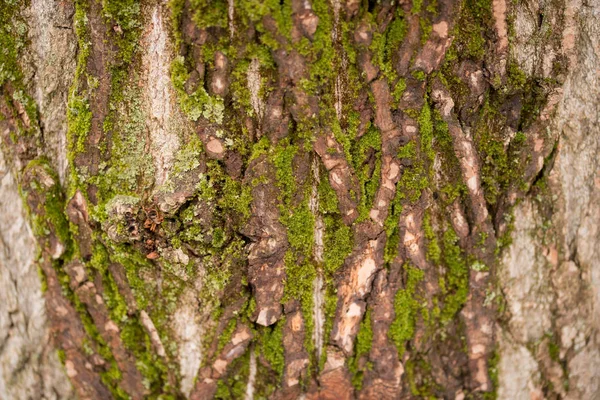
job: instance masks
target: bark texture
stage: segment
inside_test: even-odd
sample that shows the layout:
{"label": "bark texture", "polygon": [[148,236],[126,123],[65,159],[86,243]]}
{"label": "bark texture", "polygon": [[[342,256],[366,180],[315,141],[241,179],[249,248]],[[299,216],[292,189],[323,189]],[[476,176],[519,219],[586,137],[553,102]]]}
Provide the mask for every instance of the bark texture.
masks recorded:
{"label": "bark texture", "polygon": [[600,397],[600,115],[597,108],[600,91],[600,3],[563,0],[548,2],[485,0],[360,1],[356,0],[170,0],[3,0],[0,15],[0,399],[76,398],[305,399],[595,399]]}

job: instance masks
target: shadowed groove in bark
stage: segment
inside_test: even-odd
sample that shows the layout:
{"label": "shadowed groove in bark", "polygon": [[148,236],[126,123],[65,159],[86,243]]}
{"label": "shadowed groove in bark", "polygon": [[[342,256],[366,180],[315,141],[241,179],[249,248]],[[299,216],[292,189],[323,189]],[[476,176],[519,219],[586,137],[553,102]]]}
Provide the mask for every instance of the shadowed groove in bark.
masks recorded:
{"label": "shadowed groove in bark", "polygon": [[[497,332],[502,323],[502,294],[497,285],[498,257],[510,234],[510,209],[531,192],[558,140],[549,130],[549,117],[558,104],[560,80],[549,79],[537,66],[524,74],[511,50],[512,3],[487,0],[344,1],[173,0],[169,2],[121,0],[75,1],[73,14],[80,52],[68,104],[69,175],[63,188],[46,161],[42,130],[24,79],[18,73],[2,82],[2,144],[14,154],[12,161],[43,256],[39,261],[48,282],[47,305],[64,303],[65,316],[48,311],[53,328],[72,318],[74,342],[59,332],[56,342],[65,354],[65,368],[81,397],[265,398],[408,398],[413,397],[496,398]],[[563,20],[554,19],[555,30],[543,40],[560,42]],[[550,70],[560,72],[567,56],[557,51]],[[11,50],[10,69],[18,72],[19,46]]]}

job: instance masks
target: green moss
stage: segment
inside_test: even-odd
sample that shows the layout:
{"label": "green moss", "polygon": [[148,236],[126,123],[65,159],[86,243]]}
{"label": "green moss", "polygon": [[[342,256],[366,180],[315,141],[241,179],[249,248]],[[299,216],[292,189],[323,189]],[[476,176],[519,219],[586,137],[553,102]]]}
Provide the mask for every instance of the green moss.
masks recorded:
{"label": "green moss", "polygon": [[[73,81],[69,91],[67,113],[67,145],[68,151],[67,156],[71,170],[69,194],[74,193],[75,189],[81,185],[79,173],[76,169],[76,164],[75,159],[78,153],[84,153],[86,143],[91,126],[92,114],[89,106],[88,93],[81,89],[84,82],[93,81],[92,77],[87,75],[87,60],[89,56],[91,46],[89,40],[89,23],[87,17],[87,4],[79,0],[75,2],[74,26],[78,44],[78,49],[77,64]],[[92,91],[94,89],[93,85],[88,85]]]}
{"label": "green moss", "polygon": [[404,197],[403,188],[402,184],[396,184],[396,193],[389,206],[388,215],[384,223],[384,227],[387,238],[384,251],[384,261],[388,267],[397,254],[398,246],[400,241],[399,222],[400,215],[402,211],[402,201]]}
{"label": "green moss", "polygon": [[419,14],[421,11],[423,3],[423,0],[413,0],[412,5],[411,12],[414,14]]}
{"label": "green moss", "polygon": [[431,224],[431,216],[429,212],[426,212],[423,221],[423,228],[425,236],[427,240],[427,260],[436,264],[440,264],[441,250],[437,240],[437,236],[435,233]]}
{"label": "green moss", "polygon": [[305,346],[311,355],[314,348],[310,332],[312,332],[314,327],[313,314],[313,295],[312,291],[313,287],[313,283],[317,275],[317,271],[313,263],[307,259],[300,263],[291,251],[288,251],[285,256],[285,262],[286,280],[284,290],[284,296],[282,302],[283,303],[293,299],[298,300],[301,306],[305,327]]}
{"label": "green moss", "polygon": [[508,62],[507,69],[508,83],[512,88],[521,89],[526,89],[527,77],[525,73],[524,73],[515,61],[511,60]]}
{"label": "green moss", "polygon": [[37,269],[38,277],[40,281],[41,286],[40,287],[42,294],[46,293],[46,292],[48,288],[48,284],[47,279],[43,271],[39,265],[38,264]]}
{"label": "green moss", "polygon": [[[360,324],[359,330],[356,339],[353,358],[349,362],[349,369],[353,376],[352,379],[352,383],[356,390],[360,390],[362,387],[363,376],[365,371],[364,367],[361,369],[359,365],[359,360],[364,356],[368,355],[371,349],[373,338],[372,323],[371,310],[367,310],[363,319]],[[370,369],[370,363],[366,362],[366,369]]]}
{"label": "green moss", "polygon": [[352,234],[352,229],[341,222],[340,217],[324,216],[325,231],[323,243],[324,245],[324,268],[327,273],[332,274],[338,270],[343,264],[347,256],[351,253],[353,245]]}
{"label": "green moss", "polygon": [[467,265],[466,259],[458,243],[458,237],[452,228],[448,227],[443,235],[442,242],[443,250],[442,255],[443,261],[446,267],[446,273],[440,286],[444,295],[444,306],[441,312],[441,320],[442,324],[446,324],[453,319],[456,314],[462,307],[466,301],[469,291],[469,269]]}
{"label": "green moss", "polygon": [[433,142],[434,135],[434,131],[433,122],[429,105],[427,101],[425,101],[418,118],[418,120],[421,144],[421,151],[428,159],[429,163],[433,163],[435,157],[435,153],[432,146]]}
{"label": "green moss", "polygon": [[406,375],[406,379],[412,395],[417,398],[426,399],[435,399],[439,396],[434,395],[445,389],[437,385],[432,375],[432,368],[428,361],[419,356],[417,358],[408,360],[405,364]]}
{"label": "green moss", "polygon": [[560,346],[555,341],[551,340],[548,343],[548,351],[551,359],[556,362],[560,362]]}
{"label": "green moss", "polygon": [[167,374],[168,366],[164,364],[163,360],[155,354],[153,346],[149,337],[141,323],[138,315],[130,315],[125,300],[119,291],[118,287],[111,273],[108,272],[108,264],[112,261],[116,260],[123,265],[128,276],[128,281],[136,298],[138,306],[148,311],[155,325],[159,331],[159,335],[164,342],[164,328],[166,321],[166,315],[171,315],[174,309],[169,309],[169,303],[173,302],[173,288],[168,278],[163,281],[160,300],[154,300],[148,305],[146,299],[152,299],[155,288],[153,284],[145,282],[138,277],[141,263],[148,263],[145,259],[130,250],[124,254],[110,256],[102,244],[96,242],[93,256],[89,264],[100,273],[103,283],[103,298],[110,313],[110,318],[118,324],[122,341],[125,347],[135,356],[136,366],[142,375],[144,386],[155,394],[160,393],[167,394],[173,392],[174,388],[169,386]]}
{"label": "green moss", "polygon": [[[243,355],[237,358],[229,365],[227,375],[217,382],[217,389],[214,399],[232,400],[243,399],[246,393],[247,386],[250,367],[250,355],[252,350],[249,350]],[[255,386],[255,395],[259,395],[258,394]]]}
{"label": "green moss", "polygon": [[221,334],[220,334],[218,342],[217,354],[221,352],[221,351],[230,341],[235,330],[237,326],[237,322],[235,318],[230,319],[230,320],[225,328]]}
{"label": "green moss", "polygon": [[120,324],[121,333],[121,337],[126,348],[133,353],[136,359],[136,366],[143,378],[143,384],[155,395],[170,392],[173,388],[169,387],[167,379],[167,366],[163,363],[161,358],[156,355],[149,337],[137,318],[130,318]]}
{"label": "green moss", "polygon": [[191,9],[194,10],[193,18],[198,27],[203,28],[214,27],[227,28],[228,16],[228,11],[227,1],[223,0],[215,0],[208,3],[203,1],[193,0],[191,2]]}
{"label": "green moss", "polygon": [[238,213],[246,219],[250,217],[252,200],[251,187],[244,185],[227,176],[225,179],[225,184],[223,185],[222,194],[219,198],[218,202],[220,207],[226,212],[229,211],[233,211]]}
{"label": "green moss", "polygon": [[424,72],[420,70],[415,70],[417,71],[413,71],[411,74],[414,78],[420,81],[426,81],[424,80],[428,77],[427,76]]}
{"label": "green moss", "polygon": [[500,360],[500,352],[496,348],[488,360],[488,374],[492,383],[492,391],[483,393],[483,399],[488,400],[496,400],[498,397],[497,391],[499,386],[498,368]]}
{"label": "green moss", "polygon": [[271,145],[269,140],[267,136],[263,136],[258,142],[254,143],[252,148],[251,155],[248,161],[249,163],[254,160],[260,157],[260,156],[268,154]]}
{"label": "green moss", "polygon": [[394,86],[391,94],[392,94],[393,101],[392,103],[392,107],[398,107],[398,105],[406,89],[406,83],[405,79],[401,78],[400,78],[396,84]]}
{"label": "green moss", "polygon": [[416,290],[419,283],[424,277],[423,271],[406,263],[404,267],[406,275],[406,282],[404,288],[397,291],[394,303],[395,318],[390,327],[388,335],[397,348],[400,356],[402,356],[405,350],[405,342],[413,338],[417,314],[422,307],[416,297]]}
{"label": "green moss", "polygon": [[421,165],[417,164],[405,169],[398,184],[401,189],[397,192],[400,199],[408,198],[413,203],[419,200],[423,190],[429,186],[429,182],[425,171]]}
{"label": "green moss", "polygon": [[498,198],[505,189],[520,182],[523,168],[520,162],[520,154],[524,141],[524,135],[517,135],[507,150],[504,144],[505,138],[502,132],[507,118],[498,111],[494,101],[488,99],[481,110],[474,136],[477,148],[482,159],[481,174],[482,184],[486,201],[491,204],[495,204]]}
{"label": "green moss", "polygon": [[463,0],[459,19],[455,27],[454,41],[453,46],[455,50],[461,57],[470,58],[478,61],[484,59],[486,48],[486,37],[485,33],[492,28],[493,19],[491,9],[491,0]]}
{"label": "green moss", "polygon": [[[369,213],[372,207],[376,192],[379,187],[381,170],[381,136],[379,130],[371,126],[363,136],[355,142],[353,152],[354,169],[356,173],[361,192],[360,199],[358,206],[359,217],[356,222],[364,221],[369,217]],[[369,161],[371,158],[375,159],[373,167]]]}
{"label": "green moss", "polygon": [[[4,85],[9,83],[13,95],[9,97],[10,90],[1,92],[6,93],[6,105],[10,107],[21,134],[26,135],[39,135],[38,116],[35,102],[27,93],[21,68],[19,62],[25,49],[27,41],[27,22],[21,17],[20,9],[25,6],[25,2],[14,0],[5,0],[0,8],[0,89],[4,89]],[[20,113],[16,109],[18,103],[25,112],[27,119],[32,122],[28,128],[22,121],[23,116],[17,117]]]}
{"label": "green moss", "polygon": [[102,0],[104,18],[113,26],[117,26],[123,32],[119,35],[113,35],[113,39],[119,48],[118,55],[119,61],[125,65],[131,62],[137,49],[139,37],[141,33],[141,8],[140,3],[136,0]]}
{"label": "green moss", "polygon": [[172,30],[175,40],[175,48],[180,48],[182,44],[183,40],[181,32],[181,20],[185,6],[185,0],[169,0],[169,7],[171,12],[170,14],[171,24],[173,28]]}
{"label": "green moss", "polygon": [[[63,246],[65,250],[61,258],[68,261],[72,254],[72,243],[69,225],[64,212],[65,206],[65,200],[60,186],[58,177],[46,158],[43,157],[30,161],[23,170],[23,174],[31,173],[32,180],[29,184],[28,188],[23,188],[25,197],[29,191],[33,191],[40,192],[44,202],[36,205],[38,208],[34,210],[29,210],[33,217],[32,226],[34,234],[39,238],[44,238],[50,235],[54,235]],[[52,182],[51,186],[46,186],[48,182]]]}
{"label": "green moss", "polygon": [[375,32],[370,47],[373,54],[373,63],[380,68],[382,73],[387,79],[390,84],[394,83],[398,80],[398,76],[393,64],[394,50],[398,49],[403,41],[408,31],[408,26],[402,8],[398,7],[396,15],[387,28],[383,33]]}
{"label": "green moss", "polygon": [[27,28],[26,24],[21,20],[18,15],[22,2],[15,0],[6,0],[0,12],[0,53],[3,57],[0,57],[0,86],[7,82],[19,82],[22,78],[22,73],[17,61],[21,50],[25,47]]}
{"label": "green moss", "polygon": [[278,375],[278,381],[282,378],[285,364],[283,341],[283,327],[285,324],[285,318],[281,318],[275,325],[261,329],[260,336],[260,351],[272,369]]}
{"label": "green moss", "polygon": [[281,217],[281,221],[287,229],[287,238],[292,248],[307,256],[311,255],[314,242],[314,228],[315,218],[308,205],[308,201],[305,201],[295,209],[283,214]]}

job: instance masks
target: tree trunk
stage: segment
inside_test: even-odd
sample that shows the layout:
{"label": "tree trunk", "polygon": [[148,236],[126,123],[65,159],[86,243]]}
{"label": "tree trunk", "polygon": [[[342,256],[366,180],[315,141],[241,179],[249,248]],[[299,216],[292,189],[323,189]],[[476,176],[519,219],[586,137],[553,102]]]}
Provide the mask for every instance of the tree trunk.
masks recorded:
{"label": "tree trunk", "polygon": [[2,0],[0,11],[0,399],[80,398],[305,399],[600,399],[600,129],[600,5],[599,1],[410,0],[169,0]]}

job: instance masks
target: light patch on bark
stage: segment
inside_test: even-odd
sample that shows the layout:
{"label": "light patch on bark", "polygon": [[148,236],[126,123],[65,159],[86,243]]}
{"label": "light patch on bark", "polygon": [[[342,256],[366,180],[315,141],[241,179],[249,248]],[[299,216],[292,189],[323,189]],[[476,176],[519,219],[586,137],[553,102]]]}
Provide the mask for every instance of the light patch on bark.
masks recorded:
{"label": "light patch on bark", "polygon": [[[320,181],[319,166],[319,161],[317,157],[313,158],[311,167],[313,175],[313,179],[311,191],[311,195],[309,199],[309,208],[315,217],[313,256],[318,265],[323,262],[323,251],[324,247],[323,242],[324,228],[324,224],[322,216],[319,212],[319,203],[318,186]],[[317,354],[317,358],[321,357],[323,345],[323,330],[325,321],[324,308],[324,299],[323,272],[319,269],[316,277],[313,282],[313,317],[314,319],[313,340]]]}
{"label": "light patch on bark", "polygon": [[543,393],[537,383],[540,379],[537,363],[527,348],[527,347],[513,343],[510,337],[503,332],[500,332],[499,339],[500,352],[502,354],[498,368],[501,383],[498,389],[498,399],[544,399]]}
{"label": "light patch on bark", "polygon": [[173,319],[173,328],[177,337],[181,378],[181,391],[187,396],[191,391],[194,385],[194,380],[202,360],[202,345],[201,341],[203,334],[203,330],[198,322],[199,318],[198,314],[196,310],[197,306],[196,296],[192,290],[188,290],[181,295],[180,304],[174,314]]}
{"label": "light patch on bark", "polygon": [[[569,59],[570,72],[563,88],[564,92],[549,132],[556,131],[560,133],[560,143],[552,171],[546,177],[551,193],[554,212],[548,221],[537,215],[534,201],[526,201],[517,205],[514,214],[515,227],[512,244],[505,254],[499,276],[511,316],[508,323],[509,331],[500,342],[499,398],[530,398],[532,391],[531,386],[541,370],[559,391],[567,378],[569,387],[564,399],[595,399],[600,397],[600,321],[597,311],[600,307],[600,230],[596,216],[600,214],[600,163],[598,156],[600,149],[600,114],[594,101],[600,96],[600,74],[598,70],[600,52],[599,3],[581,7],[579,1],[568,1],[564,13],[565,25],[562,35],[563,50]],[[550,330],[559,355],[569,373],[562,377],[562,367],[558,366],[558,373],[553,375],[552,369],[544,371],[543,362],[535,366],[524,341],[539,337],[548,326],[550,318],[553,322]],[[517,42],[514,51],[520,62],[533,62],[532,51],[527,43]],[[527,20],[527,12],[520,10],[517,14],[517,32],[521,35],[528,32],[518,27],[534,29],[534,21]],[[542,243],[537,239],[543,235],[540,226],[550,227],[555,232]],[[514,365],[520,365],[517,377]],[[550,11],[546,9],[544,19],[548,18]]]}
{"label": "light patch on bark", "polygon": [[75,397],[73,391],[66,375],[50,343],[45,305],[35,260],[37,247],[30,228],[27,222],[26,215],[14,176],[5,162],[4,155],[0,150],[0,397],[11,399],[48,399],[57,397],[67,399]]}
{"label": "light patch on bark", "polygon": [[550,270],[546,265],[539,246],[536,246],[535,231],[543,222],[537,215],[530,201],[527,201],[515,209],[515,224],[513,234],[513,244],[504,254],[502,267],[498,270],[503,292],[507,301],[511,316],[509,323],[511,334],[519,343],[535,342],[540,340],[551,326],[552,313],[550,308],[552,299],[551,288],[548,284],[550,280]]}
{"label": "light patch on bark", "polygon": [[33,82],[34,89],[32,93],[38,108],[41,127],[43,131],[45,150],[51,163],[57,171],[61,183],[65,182],[67,167],[67,149],[66,138],[67,126],[66,111],[68,92],[73,79],[76,65],[76,48],[77,42],[72,27],[72,11],[70,3],[41,0],[32,0],[29,7],[25,11],[28,22],[28,35],[31,42],[31,53],[25,57],[26,63],[36,66],[33,72],[28,65],[23,65],[26,76],[30,74]]}
{"label": "light patch on bark", "polygon": [[230,38],[233,38],[235,32],[234,19],[234,0],[228,0],[228,25],[230,34]]}
{"label": "light patch on bark", "polygon": [[320,270],[313,282],[313,302],[314,306],[313,313],[314,323],[313,338],[318,360],[321,357],[323,349],[323,335],[325,319],[324,310],[324,282],[322,272]]}
{"label": "light patch on bark", "polygon": [[508,35],[506,18],[507,8],[506,0],[493,0],[492,4],[492,8],[494,20],[494,27],[497,35],[496,50],[497,53],[500,57],[500,70],[505,72],[506,64],[506,54],[508,50]]}
{"label": "light patch on bark", "polygon": [[249,371],[248,381],[245,394],[245,400],[253,400],[254,396],[254,388],[257,372],[257,363],[255,350],[253,345],[250,350],[250,354]]}
{"label": "light patch on bark", "polygon": [[169,67],[171,60],[171,45],[166,25],[163,21],[161,6],[157,5],[152,11],[149,26],[149,31],[142,46],[146,50],[143,55],[144,86],[149,118],[147,123],[151,141],[151,149],[155,170],[155,183],[158,188],[169,179],[169,171],[173,164],[175,153],[179,147],[179,141],[177,133],[177,126],[182,123],[179,115],[175,110],[173,102],[174,98],[171,87]]}
{"label": "light patch on bark", "polygon": [[149,316],[145,310],[140,311],[140,319],[142,324],[148,333],[153,346],[157,354],[161,357],[165,357],[166,353],[163,345],[157,330],[154,324]]}
{"label": "light patch on bark", "polygon": [[264,113],[264,103],[260,95],[261,83],[260,67],[260,63],[258,59],[254,58],[251,62],[247,72],[247,83],[248,89],[250,93],[250,102],[258,120],[261,121],[263,117]]}
{"label": "light patch on bark", "polygon": [[339,295],[343,299],[339,318],[334,330],[334,341],[348,354],[352,354],[354,343],[354,338],[358,332],[359,324],[364,314],[366,306],[363,299],[370,291],[377,267],[375,256],[377,244],[376,239],[365,243],[365,247],[356,253],[361,255],[355,259],[351,266],[348,280],[341,285],[338,291]]}
{"label": "light patch on bark", "polygon": [[[336,74],[334,89],[335,102],[334,106],[336,111],[336,115],[339,121],[342,117],[342,92],[343,94],[342,78],[343,74],[339,73],[341,74]],[[338,39],[338,33],[340,29],[339,24],[340,9],[341,7],[340,0],[332,0],[331,3],[333,8],[334,16],[334,27],[331,34],[334,44]],[[345,54],[342,54],[342,70],[345,70],[347,63],[345,58]]]}

